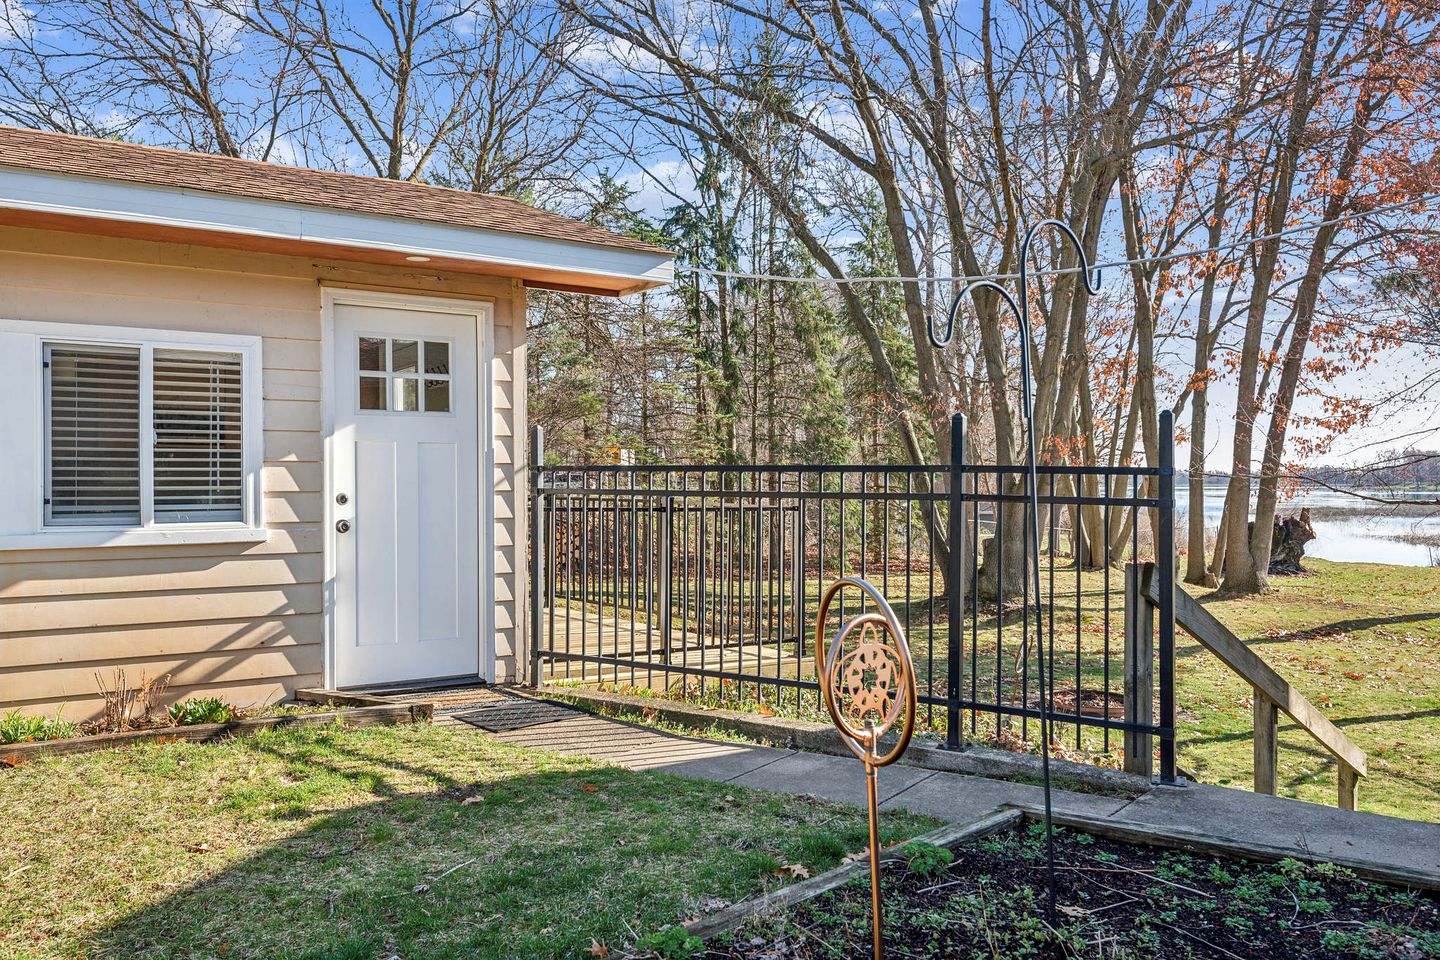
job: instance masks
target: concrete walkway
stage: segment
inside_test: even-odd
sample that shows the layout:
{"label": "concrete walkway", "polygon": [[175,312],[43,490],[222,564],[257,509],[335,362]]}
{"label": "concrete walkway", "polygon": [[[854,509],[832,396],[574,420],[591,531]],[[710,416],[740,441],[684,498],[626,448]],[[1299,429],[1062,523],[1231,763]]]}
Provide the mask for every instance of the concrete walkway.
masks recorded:
{"label": "concrete walkway", "polygon": [[[1220,787],[1192,784],[1154,787],[1138,798],[1052,790],[1055,815],[1075,826],[1102,824],[1137,835],[1163,834],[1172,842],[1246,850],[1264,858],[1291,856],[1340,864],[1380,877],[1440,890],[1440,825],[1362,813]],[[648,770],[858,805],[865,803],[861,764],[845,757],[675,735],[507,691],[472,688],[459,695],[425,694],[437,702],[436,722],[459,724],[458,713],[483,724],[472,711],[524,699],[540,711],[523,715],[525,725],[489,731],[495,739],[527,747],[587,757],[638,770]],[[1043,792],[1039,786],[908,766],[902,762],[879,771],[882,808],[901,808],[952,822],[969,821],[1003,804],[1037,814],[1043,810]]]}

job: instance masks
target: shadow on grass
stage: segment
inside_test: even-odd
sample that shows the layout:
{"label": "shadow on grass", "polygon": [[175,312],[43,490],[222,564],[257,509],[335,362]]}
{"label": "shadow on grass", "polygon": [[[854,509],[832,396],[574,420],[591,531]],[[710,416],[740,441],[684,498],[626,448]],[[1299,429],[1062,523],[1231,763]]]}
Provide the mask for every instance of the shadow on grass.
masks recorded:
{"label": "shadow on grass", "polygon": [[[1430,718],[1440,718],[1440,708],[1435,708],[1399,713],[1377,714],[1363,716],[1332,718],[1331,722],[1336,726],[1342,728],[1359,725],[1415,721]],[[1248,728],[1229,733],[1206,736],[1192,736],[1186,738],[1186,744],[1203,745],[1250,741],[1254,732]],[[1280,727],[1280,731],[1300,730],[1299,726],[1287,720]]]}
{"label": "shadow on grass", "polygon": [[[1241,642],[1252,649],[1279,645],[1313,639],[1331,638],[1338,634],[1358,632],[1371,629],[1434,621],[1440,626],[1440,611],[1381,616],[1355,618],[1291,630],[1272,636],[1261,634],[1240,637]],[[1176,655],[1179,660],[1209,653],[1203,645],[1177,626],[1177,640]],[[1205,604],[1210,598],[1206,598],[1200,603]]]}
{"label": "shadow on grass", "polygon": [[[468,754],[470,744],[482,744],[458,763],[385,755],[338,735],[316,750],[296,749],[295,743],[253,741],[249,755],[265,773],[218,789],[216,808],[235,823],[205,854],[225,866],[98,929],[86,941],[87,955],[135,958],[281,958],[285,960],[579,956],[595,940],[615,947],[691,914],[760,892],[784,862],[825,870],[865,842],[865,822],[860,811],[717,784],[595,765],[488,745],[479,737],[455,741]],[[887,833],[895,840],[929,827],[912,817],[888,815]]]}
{"label": "shadow on grass", "polygon": [[1359,617],[1290,630],[1275,636],[1255,636],[1243,639],[1248,646],[1277,644],[1300,640],[1330,637],[1337,634],[1358,632],[1373,629],[1434,621],[1440,627],[1440,610],[1385,616]]}

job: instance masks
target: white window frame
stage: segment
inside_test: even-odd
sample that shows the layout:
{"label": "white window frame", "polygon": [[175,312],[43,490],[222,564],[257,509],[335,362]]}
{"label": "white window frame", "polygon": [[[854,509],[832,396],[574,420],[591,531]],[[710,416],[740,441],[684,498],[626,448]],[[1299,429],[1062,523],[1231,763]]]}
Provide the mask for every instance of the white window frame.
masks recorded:
{"label": "white window frame", "polygon": [[[30,407],[34,417],[35,471],[32,488],[35,523],[32,533],[0,535],[0,549],[73,548],[112,545],[254,542],[265,539],[261,477],[263,466],[263,389],[262,340],[260,336],[0,319],[0,333],[17,333],[33,336],[35,364],[43,364],[46,346],[102,346],[138,348],[141,354],[141,522],[137,525],[89,524],[70,523],[49,525],[45,523],[49,448],[46,426],[48,419],[48,378],[41,369],[35,379],[36,391]],[[239,354],[242,361],[242,520],[218,522],[155,522],[153,479],[154,424],[151,414],[153,351],[167,349]]]}

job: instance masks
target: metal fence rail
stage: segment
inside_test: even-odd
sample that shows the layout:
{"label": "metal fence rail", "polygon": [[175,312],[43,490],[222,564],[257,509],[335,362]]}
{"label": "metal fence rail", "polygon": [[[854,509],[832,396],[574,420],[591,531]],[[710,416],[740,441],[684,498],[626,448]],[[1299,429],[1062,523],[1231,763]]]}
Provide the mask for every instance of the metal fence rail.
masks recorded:
{"label": "metal fence rail", "polygon": [[[1054,736],[1088,750],[1108,750],[1124,743],[1127,769],[1149,772],[1153,742],[1159,740],[1161,778],[1174,779],[1173,624],[1174,555],[1172,420],[1162,414],[1161,463],[1155,467],[1039,467],[1042,596],[1032,596],[1024,511],[1028,509],[1024,468],[965,463],[963,418],[956,418],[951,462],[943,465],[561,466],[533,470],[530,579],[531,677],[538,682],[600,683],[820,709],[813,644],[816,611],[825,587],[840,576],[855,575],[878,586],[900,616],[911,644],[923,721],[954,746],[981,736],[1029,738],[1040,709],[1032,633],[1037,603],[1041,612]],[[1158,617],[1132,599],[1131,570],[1144,559],[1157,563]],[[842,621],[860,610],[858,596],[833,615]],[[534,458],[541,459],[543,438],[536,433]]]}

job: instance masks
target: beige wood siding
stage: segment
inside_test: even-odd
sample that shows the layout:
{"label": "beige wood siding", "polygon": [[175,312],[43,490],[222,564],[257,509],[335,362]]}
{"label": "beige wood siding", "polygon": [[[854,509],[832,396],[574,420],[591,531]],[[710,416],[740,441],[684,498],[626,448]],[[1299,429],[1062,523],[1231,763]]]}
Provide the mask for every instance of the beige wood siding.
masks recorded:
{"label": "beige wood siding", "polygon": [[493,562],[495,579],[493,619],[496,681],[520,680],[524,670],[524,578],[526,570],[526,463],[523,455],[525,430],[526,334],[524,323],[524,288],[518,281],[513,283],[507,299],[497,300],[492,369],[495,549]]}
{"label": "beige wood siding", "polygon": [[0,551],[0,709],[52,710],[63,702],[68,718],[85,720],[99,708],[95,677],[122,667],[131,681],[169,673],[173,698],[211,691],[246,706],[280,699],[299,687],[322,684],[324,665],[323,607],[325,567],[321,288],[326,284],[487,300],[494,304],[495,578],[494,638],[497,680],[517,677],[525,549],[523,456],[525,363],[524,290],[517,281],[422,272],[20,229],[0,229],[0,318],[259,335],[263,338],[264,458],[262,489],[268,540],[261,543]]}

